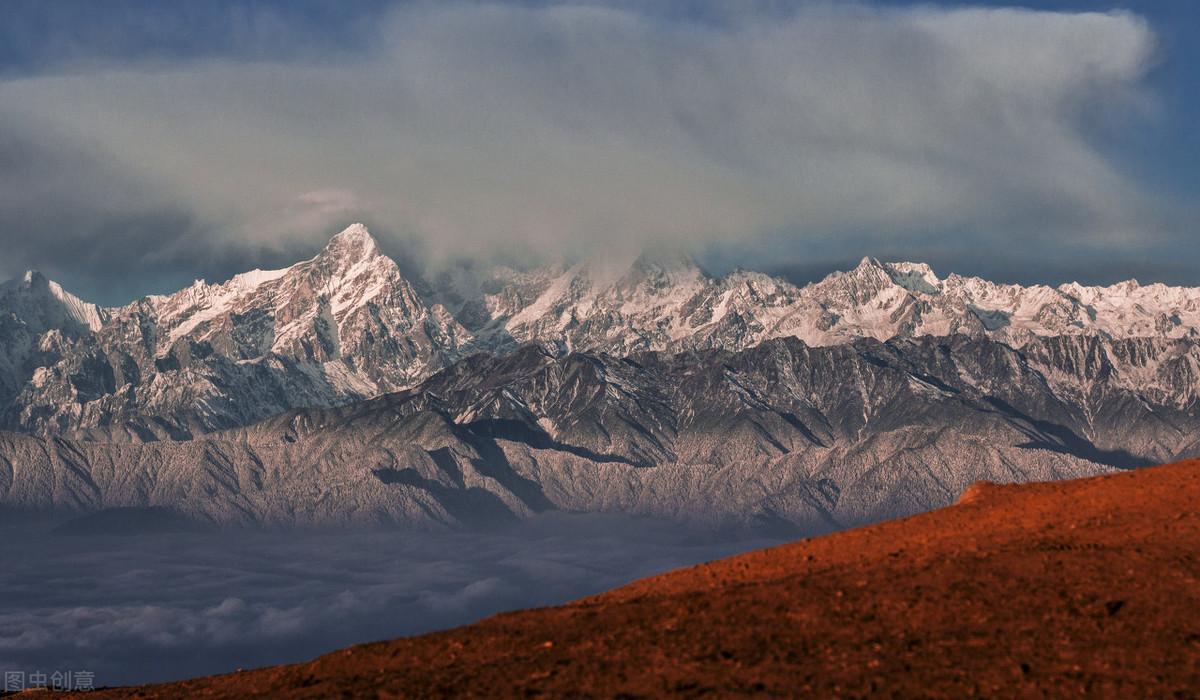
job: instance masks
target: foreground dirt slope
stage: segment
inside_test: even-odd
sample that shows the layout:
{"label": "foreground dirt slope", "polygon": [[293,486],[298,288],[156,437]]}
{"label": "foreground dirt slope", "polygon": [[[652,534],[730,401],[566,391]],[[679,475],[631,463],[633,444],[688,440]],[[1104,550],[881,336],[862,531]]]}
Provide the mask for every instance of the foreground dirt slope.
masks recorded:
{"label": "foreground dirt slope", "polygon": [[116,690],[88,697],[474,697],[718,695],[748,694],[910,697],[1029,696],[1200,697],[1200,462],[1192,462],[1078,481],[1018,486],[976,485],[954,506],[923,515],[753,553],[652,578],[566,606],[506,614],[448,632],[354,647],[306,663],[165,685]]}

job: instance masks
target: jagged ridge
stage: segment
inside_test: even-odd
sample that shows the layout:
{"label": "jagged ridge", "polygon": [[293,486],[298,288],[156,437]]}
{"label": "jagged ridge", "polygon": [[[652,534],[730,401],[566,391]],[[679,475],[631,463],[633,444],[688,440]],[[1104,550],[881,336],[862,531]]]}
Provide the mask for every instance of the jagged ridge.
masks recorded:
{"label": "jagged ridge", "polygon": [[[971,481],[1055,480],[1110,472],[1200,453],[1195,342],[1189,341],[1107,341],[1094,338],[1036,338],[1021,351],[989,338],[927,337],[880,342],[870,338],[816,349],[789,337],[738,352],[642,353],[626,358],[590,353],[559,355],[533,345],[502,357],[476,355],[451,366],[412,389],[341,407],[288,412],[242,428],[191,441],[118,444],[9,435],[0,440],[0,502],[11,508],[91,511],[113,507],[167,506],[199,519],[224,523],[319,523],[380,520],[418,526],[493,524],[548,510],[644,513],[714,526],[763,527],[807,534],[917,512],[951,503]],[[1126,384],[1110,358],[1150,358],[1189,392],[1159,396]],[[1074,395],[1057,386],[1067,376],[1079,377]]]}
{"label": "jagged ridge", "polygon": [[[776,337],[797,337],[812,346],[836,345],[863,338],[967,335],[992,338],[1021,349],[1040,337],[1148,338],[1145,353],[1105,356],[1125,382],[1142,382],[1167,401],[1186,401],[1191,388],[1158,370],[1167,339],[1200,337],[1200,290],[1128,282],[1108,287],[1003,285],[953,275],[941,280],[926,265],[863,260],[858,267],[802,288],[760,273],[740,271],[715,279],[684,256],[646,256],[624,261],[588,261],[521,272],[503,268],[410,280],[380,251],[365,227],[356,224],[337,235],[317,257],[282,270],[248,272],[220,285],[201,282],[172,295],[147,297],[121,308],[101,309],[78,299],[36,274],[5,284],[0,294],[0,401],[5,407],[4,426],[38,434],[126,440],[181,439],[247,424],[289,409],[340,405],[408,387],[475,351],[510,352],[524,342],[536,342],[560,352],[579,350],[624,355],[643,351],[742,350]],[[1051,377],[1067,393],[1087,391],[1079,377]]]}

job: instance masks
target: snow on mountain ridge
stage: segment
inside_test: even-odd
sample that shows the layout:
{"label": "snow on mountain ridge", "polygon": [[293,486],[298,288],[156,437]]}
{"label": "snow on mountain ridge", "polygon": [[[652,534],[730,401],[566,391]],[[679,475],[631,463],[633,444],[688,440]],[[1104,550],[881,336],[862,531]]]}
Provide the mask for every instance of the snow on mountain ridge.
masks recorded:
{"label": "snow on mountain ridge", "polygon": [[175,294],[145,298],[107,312],[109,321],[62,352],[48,357],[37,383],[21,380],[26,386],[9,410],[9,423],[34,431],[93,430],[134,421],[158,437],[184,436],[241,424],[292,408],[335,405],[407,387],[455,360],[472,337],[441,305],[424,301],[393,260],[382,254],[365,227],[355,224],[339,234],[315,257],[281,270],[245,273],[218,285],[199,281]]}
{"label": "snow on mountain ridge", "polygon": [[[809,346],[840,345],[857,339],[955,335],[984,336],[1021,348],[1037,337],[1098,335],[1110,338],[1200,338],[1200,289],[1124,283],[1103,287],[1000,284],[955,274],[940,279],[928,264],[864,259],[854,268],[801,287],[763,273],[739,270],[715,278],[682,254],[618,256],[520,271],[504,268],[409,281],[360,223],[338,232],[316,256],[281,270],[254,270],[214,285],[201,280],[176,294],[147,297],[120,308],[100,309],[68,294],[53,282],[37,282],[56,317],[16,303],[10,291],[0,295],[0,313],[7,314],[9,350],[0,349],[0,382],[8,398],[24,386],[11,408],[9,423],[28,430],[89,430],[140,416],[170,415],[180,434],[206,432],[292,408],[335,405],[408,387],[477,350],[505,353],[524,342],[621,356],[643,351],[742,350],[779,337],[797,337]],[[0,289],[32,288],[37,277],[30,275]]]}
{"label": "snow on mountain ridge", "polygon": [[[95,304],[87,302],[67,291],[56,282],[47,278],[36,270],[28,270],[21,276],[0,284],[0,303],[10,308],[19,304],[43,304],[42,314],[57,312],[44,307],[48,302],[56,305],[58,313],[92,331],[98,330],[104,321],[104,310]],[[23,297],[21,302],[16,301],[18,296]]]}

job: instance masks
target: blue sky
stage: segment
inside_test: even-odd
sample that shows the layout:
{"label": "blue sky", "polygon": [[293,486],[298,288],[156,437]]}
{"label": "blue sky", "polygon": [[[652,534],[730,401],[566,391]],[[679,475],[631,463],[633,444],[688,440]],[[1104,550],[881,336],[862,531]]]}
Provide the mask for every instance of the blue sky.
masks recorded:
{"label": "blue sky", "polygon": [[0,33],[0,276],[34,267],[105,304],[305,257],[345,224],[364,219],[391,253],[435,266],[458,256],[582,255],[616,247],[685,247],[718,270],[735,265],[780,271],[804,281],[867,256],[927,260],[937,269],[1023,282],[1111,282],[1128,277],[1198,285],[1197,216],[1200,206],[1200,7],[1190,2],[863,3],[789,2],[426,3],[299,1],[3,0]]}

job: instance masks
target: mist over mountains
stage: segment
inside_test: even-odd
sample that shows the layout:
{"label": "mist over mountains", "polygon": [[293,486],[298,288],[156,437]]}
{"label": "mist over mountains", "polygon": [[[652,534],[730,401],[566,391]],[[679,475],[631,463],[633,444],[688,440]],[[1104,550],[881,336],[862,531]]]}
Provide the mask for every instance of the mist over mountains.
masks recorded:
{"label": "mist over mountains", "polygon": [[1018,481],[1083,476],[1200,454],[1196,436],[1200,387],[1200,289],[1123,283],[1107,287],[1005,285],[954,275],[941,279],[926,264],[863,262],[803,288],[751,270],[713,277],[684,256],[646,255],[627,260],[595,259],[531,269],[450,269],[428,279],[403,273],[359,224],[336,235],[318,256],[285,269],[253,272],[112,308],[95,307],[33,271],[0,287],[0,396],[6,433],[0,436],[0,502],[9,508],[90,512],[117,507],[163,507],[215,523],[395,522],[416,527],[482,525],[558,510],[646,514],[711,525],[827,530],[945,505],[974,480]]}

